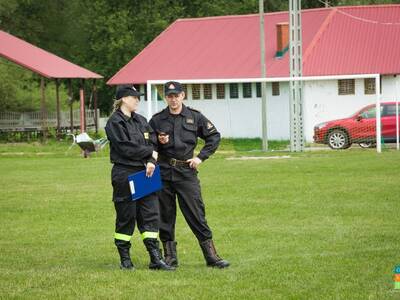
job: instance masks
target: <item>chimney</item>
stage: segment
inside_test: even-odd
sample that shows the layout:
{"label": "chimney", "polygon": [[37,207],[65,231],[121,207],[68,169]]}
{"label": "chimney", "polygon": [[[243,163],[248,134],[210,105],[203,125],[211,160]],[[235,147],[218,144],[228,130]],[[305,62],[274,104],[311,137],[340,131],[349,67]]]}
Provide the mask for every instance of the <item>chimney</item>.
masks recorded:
{"label": "chimney", "polygon": [[277,39],[277,45],[276,58],[282,58],[287,50],[288,50],[289,42],[289,26],[288,22],[285,22],[281,23],[277,23],[276,25]]}

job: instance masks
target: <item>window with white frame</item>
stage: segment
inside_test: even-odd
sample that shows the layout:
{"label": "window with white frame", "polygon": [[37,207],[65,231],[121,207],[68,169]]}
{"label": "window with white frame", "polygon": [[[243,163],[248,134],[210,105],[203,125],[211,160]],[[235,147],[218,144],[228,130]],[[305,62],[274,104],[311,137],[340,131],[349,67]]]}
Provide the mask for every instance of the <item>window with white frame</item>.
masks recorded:
{"label": "window with white frame", "polygon": [[185,94],[184,100],[187,100],[188,97],[187,92],[187,84],[182,84],[182,89]]}
{"label": "window with white frame", "polygon": [[229,86],[229,95],[231,99],[237,99],[239,97],[238,84],[239,83],[230,83]]}
{"label": "window with white frame", "polygon": [[195,100],[199,100],[200,98],[200,84],[193,84],[192,87],[192,99]]}
{"label": "window with white frame", "polygon": [[159,101],[163,100],[164,96],[164,89],[163,85],[156,85],[157,95],[157,100]]}
{"label": "window with white frame", "polygon": [[205,100],[209,100],[212,99],[212,85],[210,84],[203,84],[203,88],[204,98]]}
{"label": "window with white frame", "polygon": [[261,84],[262,83],[258,82],[256,84],[256,97],[260,98],[261,96]]}
{"label": "window with white frame", "polygon": [[251,83],[243,83],[242,88],[243,86],[243,98],[251,98],[252,96],[252,88]]}
{"label": "window with white frame", "polygon": [[275,96],[279,96],[280,94],[280,83],[278,82],[272,82],[272,95]]}
{"label": "window with white frame", "polygon": [[222,84],[216,84],[216,87],[217,99],[225,99],[225,84],[221,83]]}
{"label": "window with white frame", "polygon": [[143,91],[144,95],[143,98],[146,102],[147,100],[147,85],[146,84],[142,85],[143,87]]}
{"label": "window with white frame", "polygon": [[375,84],[375,78],[365,78],[364,81],[364,94],[375,94],[376,89]]}
{"label": "window with white frame", "polygon": [[355,80],[353,79],[340,79],[342,80],[338,80],[338,95],[354,95],[355,93]]}

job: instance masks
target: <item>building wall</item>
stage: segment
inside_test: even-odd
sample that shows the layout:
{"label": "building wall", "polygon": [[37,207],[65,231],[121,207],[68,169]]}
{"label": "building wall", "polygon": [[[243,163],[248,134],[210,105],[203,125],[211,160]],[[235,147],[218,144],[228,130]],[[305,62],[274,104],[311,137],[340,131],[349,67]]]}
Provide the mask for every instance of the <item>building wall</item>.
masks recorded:
{"label": "building wall", "polygon": [[[352,115],[357,111],[367,105],[376,103],[376,95],[366,95],[364,92],[364,79],[355,79],[355,95],[338,95],[338,84],[337,80],[316,81],[306,82],[304,90],[304,128],[306,141],[311,142],[313,139],[313,129],[316,124],[331,120],[337,119],[346,118]],[[396,92],[396,81],[398,82],[400,94],[400,76],[387,75],[389,76],[382,76],[382,101],[394,101]]]}
{"label": "building wall", "polygon": [[[250,138],[261,137],[261,98],[257,97],[256,92],[256,84],[252,83],[252,98],[243,98],[243,92],[242,85],[239,83],[239,99],[229,99],[229,84],[225,84],[225,99],[216,99],[216,89],[213,83],[213,100],[191,100],[190,91],[190,87],[188,88],[189,94],[189,99],[184,101],[184,105],[197,109],[210,119],[221,133],[223,137],[244,138]],[[268,135],[270,139],[279,140],[288,139],[289,135],[289,117],[288,84],[284,83],[280,85],[280,96],[272,96],[271,84],[267,84],[267,101]],[[138,112],[145,116],[147,115],[147,101],[141,101]],[[154,102],[152,106],[153,112],[162,110],[166,105],[163,101],[158,101],[157,106]]]}
{"label": "building wall", "polygon": [[[257,97],[256,90],[256,84],[252,82],[252,98],[243,98],[243,86],[239,83],[239,99],[229,99],[229,84],[225,84],[225,99],[216,99],[216,85],[212,84],[212,100],[192,100],[190,84],[188,88],[188,98],[184,104],[199,110],[212,121],[224,137],[245,138],[261,137],[261,98]],[[304,87],[304,129],[307,142],[312,142],[313,129],[316,124],[330,120],[348,117],[363,107],[375,102],[375,95],[364,95],[364,79],[355,79],[355,95],[338,95],[338,80],[332,80],[305,82]],[[290,127],[289,96],[289,84],[280,82],[280,96],[272,96],[271,83],[267,83],[267,100],[268,136],[270,140],[288,140]],[[390,101],[395,100],[396,82],[398,83],[400,95],[400,76],[382,76],[382,101]],[[164,101],[153,101],[152,112],[160,111],[166,106]],[[147,101],[141,101],[138,112],[147,117]],[[201,99],[205,94],[201,92]],[[140,90],[144,91],[143,85]]]}
{"label": "building wall", "polygon": [[315,125],[326,121],[345,118],[350,116],[363,107],[367,105],[375,102],[375,95],[364,95],[364,79],[355,79],[355,95],[338,95],[338,81],[336,80],[319,81],[307,82],[304,91],[304,130],[306,141],[309,142],[313,140],[313,129]]}

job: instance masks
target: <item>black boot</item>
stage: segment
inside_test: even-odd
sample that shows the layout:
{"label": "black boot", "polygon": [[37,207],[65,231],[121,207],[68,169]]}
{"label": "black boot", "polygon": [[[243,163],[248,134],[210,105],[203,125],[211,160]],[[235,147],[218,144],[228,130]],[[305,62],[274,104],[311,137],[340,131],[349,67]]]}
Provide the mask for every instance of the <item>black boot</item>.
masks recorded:
{"label": "black boot", "polygon": [[175,241],[165,241],[167,242],[163,242],[164,254],[165,258],[165,262],[169,265],[175,267],[175,268],[178,267],[177,251],[176,248],[177,242]]}
{"label": "black boot", "polygon": [[120,257],[120,262],[121,260],[120,267],[123,270],[134,270],[134,267],[130,258],[129,249],[130,248],[127,248],[117,247]]}
{"label": "black boot", "polygon": [[199,243],[201,247],[205,259],[208,266],[221,268],[225,268],[229,266],[230,265],[228,261],[224,260],[218,256],[214,245],[213,240],[209,239]]}
{"label": "black boot", "polygon": [[175,268],[170,266],[163,260],[159,247],[159,243],[157,239],[148,238],[144,240],[144,243],[148,252],[150,256],[150,260],[149,269],[156,270],[162,270],[171,271],[175,270]]}

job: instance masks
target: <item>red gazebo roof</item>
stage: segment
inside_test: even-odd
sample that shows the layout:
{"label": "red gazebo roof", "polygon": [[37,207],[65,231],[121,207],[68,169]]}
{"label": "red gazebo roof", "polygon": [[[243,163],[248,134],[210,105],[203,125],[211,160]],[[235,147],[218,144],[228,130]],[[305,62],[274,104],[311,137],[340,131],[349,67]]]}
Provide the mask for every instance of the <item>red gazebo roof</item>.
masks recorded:
{"label": "red gazebo roof", "polygon": [[33,45],[10,34],[0,30],[0,55],[9,60],[47,78],[78,78],[87,79],[91,78],[96,79],[103,78],[102,76],[70,62],[51,53]]}

